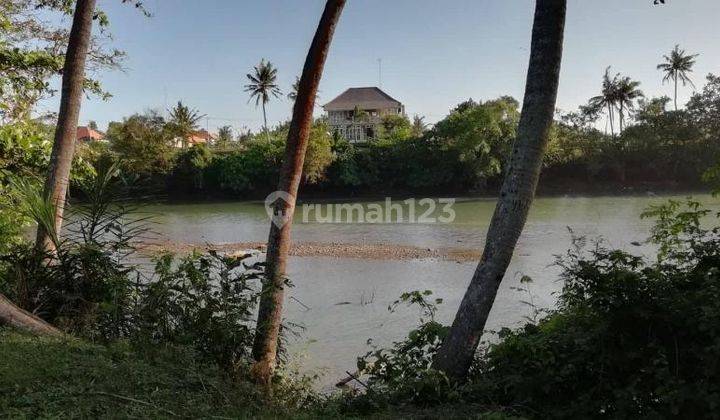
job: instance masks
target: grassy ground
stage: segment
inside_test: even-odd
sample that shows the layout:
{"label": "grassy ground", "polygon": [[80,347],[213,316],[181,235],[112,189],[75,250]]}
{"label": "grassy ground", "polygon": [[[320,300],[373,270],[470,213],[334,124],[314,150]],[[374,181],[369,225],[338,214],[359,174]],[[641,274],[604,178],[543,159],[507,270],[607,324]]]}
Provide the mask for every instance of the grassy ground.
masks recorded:
{"label": "grassy ground", "polygon": [[[239,418],[255,416],[259,412],[258,395],[246,385],[228,386],[212,368],[194,365],[192,358],[176,354],[155,356],[153,360],[143,359],[122,346],[105,347],[82,342],[32,337],[0,329],[0,417],[23,418],[132,418],[207,417],[215,416]],[[274,413],[265,411],[266,416],[272,417]]]}
{"label": "grassy ground", "polygon": [[[302,411],[288,409],[287,406],[297,406],[297,400],[284,406],[282,402],[297,397],[297,390],[290,389],[285,397],[276,391],[275,402],[266,401],[258,390],[248,383],[228,383],[214,367],[197,365],[191,356],[167,351],[141,357],[126,346],[116,345],[108,347],[71,339],[39,338],[0,328],[0,418],[44,419],[49,418],[115,419],[136,418],[289,418],[301,419],[345,417],[332,409],[332,404],[321,404]],[[368,417],[380,419],[411,418],[422,419],[452,419],[456,418],[499,419],[507,417],[472,406],[448,406],[428,410],[406,407],[392,407],[380,412],[374,412]]]}

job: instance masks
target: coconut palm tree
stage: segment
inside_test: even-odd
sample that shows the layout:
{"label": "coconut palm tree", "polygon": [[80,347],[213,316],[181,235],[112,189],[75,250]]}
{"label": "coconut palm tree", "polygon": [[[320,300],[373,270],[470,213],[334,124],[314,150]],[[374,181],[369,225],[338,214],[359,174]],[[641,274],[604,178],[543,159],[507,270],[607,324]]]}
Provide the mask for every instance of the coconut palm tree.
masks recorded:
{"label": "coconut palm tree", "polygon": [[412,130],[413,136],[418,137],[422,136],[427,130],[428,124],[424,122],[425,118],[424,116],[414,115],[413,120],[412,126]]}
{"label": "coconut palm tree", "polygon": [[[299,86],[300,77],[296,76],[295,82],[293,83],[291,87],[291,91],[287,94],[287,98],[294,102],[297,98],[297,97]],[[315,100],[319,99],[319,94],[316,94]]]}
{"label": "coconut palm tree", "polygon": [[290,246],[290,233],[297,195],[313,120],[313,113],[316,95],[335,28],[345,4],[345,0],[327,0],[324,10],[308,52],[298,86],[298,92],[288,132],[284,158],[277,190],[280,195],[272,204],[273,214],[280,218],[273,217],[268,238],[265,273],[259,307],[256,331],[253,347],[253,356],[256,362],[251,369],[252,376],[258,383],[269,384],[276,359],[284,299],[285,276],[288,253]]}
{"label": "coconut palm tree", "polygon": [[532,31],[531,51],[522,111],[515,141],[509,159],[499,198],[489,228],[482,256],[461,303],[451,328],[435,356],[432,366],[452,378],[461,380],[465,378],[473,360],[499,287],[512,257],[514,250],[527,218],[534,196],[554,114],[561,66],[567,0],[537,0]]}
{"label": "coconut palm tree", "polygon": [[177,105],[173,108],[169,110],[170,119],[169,124],[174,133],[182,139],[182,147],[186,148],[188,139],[198,128],[198,124],[205,115],[201,115],[196,109],[192,109],[181,102],[183,101],[178,101]]}
{"label": "coconut palm tree", "polygon": [[663,83],[673,80],[674,86],[674,100],[675,110],[678,110],[677,100],[678,86],[678,81],[682,82],[683,86],[689,84],[694,87],[694,85],[689,76],[695,63],[698,54],[690,55],[686,54],[685,50],[681,50],[678,44],[676,45],[669,55],[663,55],[665,62],[657,65],[657,69],[662,71],[666,74],[663,79]]}
{"label": "coconut palm tree", "polygon": [[267,133],[268,130],[266,112],[266,105],[270,100],[271,96],[279,97],[282,93],[276,82],[277,78],[277,70],[271,62],[267,61],[263,58],[259,64],[254,67],[254,72],[246,75],[250,83],[244,86],[244,91],[250,93],[250,102],[254,97],[256,106],[261,105],[263,114],[264,128]]}
{"label": "coconut palm tree", "polygon": [[624,119],[626,110],[629,112],[633,110],[637,99],[644,97],[644,95],[642,91],[638,89],[640,82],[638,81],[634,81],[628,77],[620,77],[617,81],[615,88],[615,97],[619,113],[619,133],[622,134],[624,127]]}
{"label": "coconut palm tree", "polygon": [[[96,0],[76,0],[63,69],[60,104],[48,174],[44,187],[42,198],[47,201],[48,225],[40,225],[37,230],[36,246],[39,250],[53,252],[56,248],[55,237],[61,228],[72,161],[75,149],[78,122],[85,78],[85,67],[91,40],[92,27]],[[35,316],[19,308],[0,293],[0,324],[5,324],[42,334],[59,334],[59,331]]]}
{"label": "coconut palm tree", "polygon": [[226,125],[219,128],[218,131],[217,141],[216,143],[218,147],[226,147],[233,139],[233,131],[231,126]]}
{"label": "coconut palm tree", "polygon": [[607,67],[603,78],[601,94],[590,99],[588,108],[595,110],[607,109],[607,113],[611,131],[611,134],[614,138],[614,115],[617,102],[617,90],[619,74],[614,75],[611,79],[610,72],[611,67]]}
{"label": "coconut palm tree", "polygon": [[287,94],[287,98],[294,102],[297,98],[297,95],[299,87],[299,80],[300,80],[299,76],[296,76],[296,78],[294,82],[291,87],[291,91]]}

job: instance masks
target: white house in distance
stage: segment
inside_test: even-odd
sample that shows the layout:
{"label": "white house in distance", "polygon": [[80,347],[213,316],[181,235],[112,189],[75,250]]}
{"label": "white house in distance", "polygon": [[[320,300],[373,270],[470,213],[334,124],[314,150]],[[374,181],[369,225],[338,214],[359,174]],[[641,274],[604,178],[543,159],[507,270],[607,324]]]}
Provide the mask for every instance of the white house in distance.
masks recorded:
{"label": "white house in distance", "polygon": [[361,87],[348,89],[334,99],[323,106],[328,115],[328,122],[333,132],[337,132],[350,142],[355,143],[364,142],[375,137],[383,116],[390,115],[404,115],[405,111],[402,103],[387,94],[377,87]]}

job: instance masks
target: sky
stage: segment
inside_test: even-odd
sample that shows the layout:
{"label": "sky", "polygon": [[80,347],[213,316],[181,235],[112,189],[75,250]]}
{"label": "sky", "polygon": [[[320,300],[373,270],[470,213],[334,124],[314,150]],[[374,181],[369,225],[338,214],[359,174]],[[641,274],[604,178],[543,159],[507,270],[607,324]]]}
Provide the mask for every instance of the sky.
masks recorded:
{"label": "sky", "polygon": [[[113,97],[106,101],[95,98],[83,101],[80,125],[94,119],[103,130],[109,122],[153,108],[162,112],[180,100],[208,117],[201,123],[212,131],[223,125],[256,130],[262,125],[262,113],[243,90],[246,74],[264,57],[278,68],[278,83],[285,94],[300,71],[324,5],[324,0],[143,0],[152,17],[148,18],[118,0],[98,0],[98,4],[111,19],[112,47],[127,51],[126,70],[101,73],[100,80]],[[384,91],[404,103],[409,116],[422,115],[431,123],[442,119],[454,105],[466,99],[485,100],[507,94],[522,99],[528,60],[534,0],[348,0],[334,37],[320,87],[320,104],[326,103],[349,87],[381,86]],[[662,75],[655,67],[676,44],[698,56],[693,79],[700,90],[708,73],[720,73],[720,0],[667,0],[665,7],[653,6],[650,0],[569,0],[564,53],[557,107],[569,112],[599,92],[602,74],[607,66],[642,83],[641,88],[647,96],[672,95],[672,86],[662,84]],[[284,96],[268,104],[268,118],[270,125],[290,119],[292,103]],[[41,111],[57,110],[56,98],[41,103]],[[679,99],[683,104],[692,93],[692,87],[681,88]]]}

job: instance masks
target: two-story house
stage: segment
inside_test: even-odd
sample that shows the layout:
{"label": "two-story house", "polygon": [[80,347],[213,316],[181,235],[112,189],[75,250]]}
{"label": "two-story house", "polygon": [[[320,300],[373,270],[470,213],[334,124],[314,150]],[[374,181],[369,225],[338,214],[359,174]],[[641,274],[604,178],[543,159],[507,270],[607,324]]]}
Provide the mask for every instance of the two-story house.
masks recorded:
{"label": "two-story house", "polygon": [[404,115],[404,105],[376,87],[362,87],[348,89],[337,97],[323,106],[328,116],[328,122],[333,132],[337,132],[350,142],[355,143],[365,142],[375,137],[384,116],[389,115]]}

